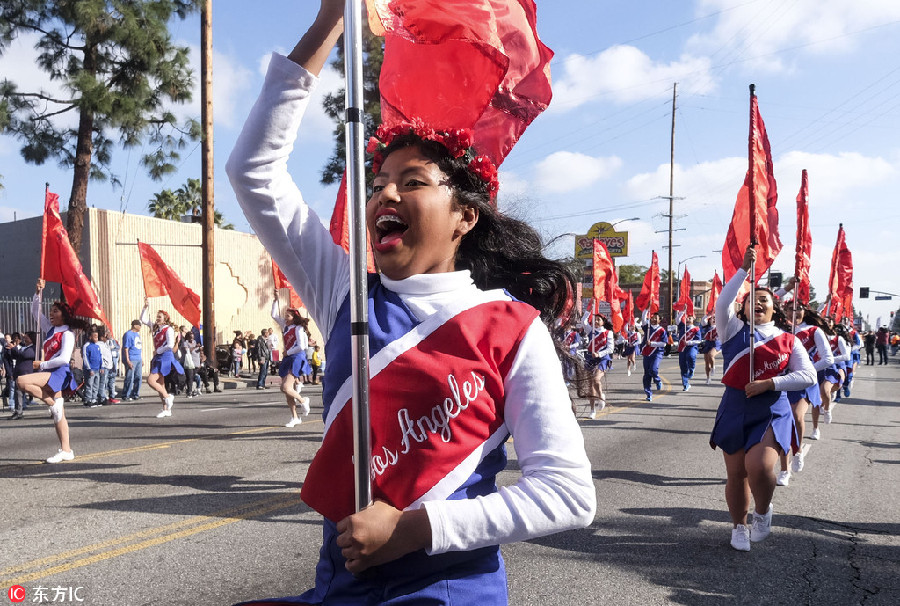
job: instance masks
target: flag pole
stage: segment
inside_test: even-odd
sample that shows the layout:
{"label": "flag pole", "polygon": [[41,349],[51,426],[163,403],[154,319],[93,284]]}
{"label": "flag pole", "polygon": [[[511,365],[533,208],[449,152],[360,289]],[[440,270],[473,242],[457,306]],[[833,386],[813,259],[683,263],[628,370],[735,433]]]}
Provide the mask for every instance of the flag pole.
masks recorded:
{"label": "flag pole", "polygon": [[346,90],[345,101],[345,133],[351,276],[350,284],[351,306],[353,456],[355,483],[355,510],[360,511],[372,502],[372,492],[370,478],[369,368],[366,232],[365,219],[364,129],[362,51],[362,0],[346,0],[344,14],[344,49]]}
{"label": "flag pole", "polygon": [[[756,214],[754,157],[756,144],[755,135],[756,130],[755,91],[755,84],[750,84],[750,130],[748,142],[749,182],[748,198],[749,202],[750,238],[750,246],[757,246]],[[750,283],[749,299],[750,303],[749,325],[750,329],[750,343],[749,360],[750,382],[754,381],[755,315],[755,259],[751,264],[749,273]]]}

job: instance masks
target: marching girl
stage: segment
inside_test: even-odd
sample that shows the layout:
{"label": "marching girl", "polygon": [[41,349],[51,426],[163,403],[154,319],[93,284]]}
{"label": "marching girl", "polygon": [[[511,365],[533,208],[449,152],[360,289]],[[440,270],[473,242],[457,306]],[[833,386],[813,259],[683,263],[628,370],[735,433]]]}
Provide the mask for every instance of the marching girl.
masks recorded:
{"label": "marching girl", "polygon": [[[598,412],[603,410],[606,405],[606,401],[602,386],[602,380],[606,372],[611,366],[614,347],[614,338],[612,323],[600,314],[593,314],[593,322],[587,334],[588,347],[585,353],[585,369],[590,377],[588,398],[591,406],[590,419],[596,419]],[[599,411],[596,404],[597,400],[601,401]]]}
{"label": "marching girl", "polygon": [[[766,288],[755,288],[755,307],[750,309],[750,296],[743,300],[739,314],[735,310],[735,301],[757,254],[751,245],[746,251],[742,266],[725,285],[716,304],[716,321],[722,339],[724,391],[710,439],[710,447],[723,449],[727,476],[725,496],[733,524],[731,544],[735,550],[749,551],[751,542],[760,542],[770,534],[773,508],[771,502],[776,484],[774,468],[778,455],[796,447],[799,443],[786,391],[804,389],[815,383],[815,372],[804,347],[790,332],[790,327],[772,291]],[[754,376],[751,381],[749,348],[751,337],[747,316],[754,313],[756,343],[753,361]],[[747,520],[751,494],[754,501],[752,523],[748,529]]]}
{"label": "marching girl", "polygon": [[310,335],[308,328],[309,319],[301,316],[298,309],[288,307],[283,318],[279,311],[279,306],[276,289],[271,312],[272,317],[282,330],[284,346],[284,356],[279,365],[279,375],[282,379],[281,388],[291,413],[291,418],[285,426],[291,428],[302,423],[302,419],[297,415],[297,404],[300,404],[303,416],[308,415],[310,411],[309,398],[301,396],[301,377],[311,373],[312,369],[306,353]]}
{"label": "marching girl", "polygon": [[652,400],[651,381],[655,383],[657,390],[661,390],[662,385],[658,370],[668,340],[668,336],[664,327],[660,325],[660,316],[657,311],[649,315],[649,309],[642,312],[642,321],[643,337],[641,353],[643,358],[643,386],[647,402]]}
{"label": "marching girl", "polygon": [[853,378],[856,372],[858,365],[861,360],[861,353],[862,341],[859,333],[846,317],[844,325],[848,334],[847,340],[851,350],[851,358],[847,366],[847,376],[843,388],[843,393],[844,397],[850,397],[852,386],[853,388]]}
{"label": "marching girl", "polygon": [[830,340],[831,349],[834,356],[834,363],[830,370],[826,370],[826,386],[829,391],[829,400],[824,413],[824,420],[826,424],[831,424],[833,416],[833,404],[841,400],[841,389],[845,385],[851,363],[851,351],[848,332],[842,324],[834,323],[833,319],[828,318],[828,322],[834,332]]}
{"label": "marching girl", "polygon": [[[325,382],[325,438],[304,479],[302,499],[325,516],[323,542],[314,588],[296,600],[308,603],[507,604],[506,576],[499,545],[587,525],[593,519],[596,498],[589,464],[547,324],[563,314],[569,292],[575,292],[574,278],[562,264],[542,258],[540,237],[527,226],[498,212],[492,203],[496,172],[480,170],[465,132],[459,138],[411,125],[378,131],[383,148],[375,159],[373,192],[365,210],[379,274],[369,275],[369,314],[373,505],[353,514],[353,472],[351,462],[351,344],[349,306],[350,261],[300,195],[286,171],[286,160],[318,74],[341,31],[343,1],[324,0],[316,21],[288,58],[273,55],[264,87],[228,163],[227,171],[248,220],[305,302],[325,337],[330,379]],[[522,475],[515,485],[498,489],[494,478],[506,465],[504,441],[514,435]]]}
{"label": "marching girl", "polygon": [[39,322],[42,334],[46,335],[43,345],[43,361],[36,360],[32,362],[34,373],[21,375],[17,380],[17,387],[48,405],[51,418],[53,419],[60,446],[57,452],[45,461],[52,464],[74,460],[74,453],[69,442],[69,428],[64,411],[64,399],[62,394],[63,390],[74,390],[78,387],[70,368],[70,362],[75,346],[75,336],[71,329],[85,329],[86,324],[74,317],[72,310],[66,303],[58,301],[53,304],[47,318],[41,311],[41,298],[45,283],[42,279],[37,282],[36,291],[32,303],[32,316]]}
{"label": "marching girl", "polygon": [[[814,432],[817,436],[819,413],[822,405],[821,388],[825,369],[833,364],[833,358],[827,334],[824,330],[827,326],[824,320],[815,312],[792,299],[785,302],[785,315],[791,319],[796,313],[798,320],[792,331],[806,350],[817,374],[817,383],[803,390],[788,391],[788,396],[801,444],[805,433],[805,415],[808,408],[813,407]],[[777,485],[788,486],[791,472],[801,472],[804,467],[805,453],[800,449],[793,457],[789,471],[787,454],[780,455],[780,470],[777,477]]]}
{"label": "marching girl", "polygon": [[149,298],[147,298],[140,317],[141,323],[149,327],[153,338],[154,352],[150,365],[150,372],[147,379],[147,383],[159,396],[163,406],[162,410],[155,416],[159,418],[171,417],[175,395],[168,393],[165,383],[166,378],[173,370],[180,375],[185,375],[184,369],[176,358],[173,350],[176,344],[176,331],[170,320],[169,314],[162,310],[158,310],[154,322],[150,323],[149,308]]}
{"label": "marching girl", "polygon": [[631,376],[636,367],[636,352],[641,340],[641,334],[636,325],[631,324],[626,327],[626,340],[624,352],[626,362],[627,376]]}
{"label": "marching girl", "polygon": [[696,326],[694,316],[690,315],[686,316],[685,312],[681,312],[679,320],[677,324],[679,337],[678,346],[679,362],[683,391],[689,391],[691,387],[690,381],[694,374],[698,347],[702,342],[701,331],[700,327]]}
{"label": "marching girl", "polygon": [[711,381],[711,376],[715,369],[715,359],[718,351],[721,350],[721,342],[719,339],[714,315],[706,318],[706,321],[702,328],[702,337],[703,341],[700,346],[699,351],[704,354],[704,358],[706,377],[706,385],[710,385]]}

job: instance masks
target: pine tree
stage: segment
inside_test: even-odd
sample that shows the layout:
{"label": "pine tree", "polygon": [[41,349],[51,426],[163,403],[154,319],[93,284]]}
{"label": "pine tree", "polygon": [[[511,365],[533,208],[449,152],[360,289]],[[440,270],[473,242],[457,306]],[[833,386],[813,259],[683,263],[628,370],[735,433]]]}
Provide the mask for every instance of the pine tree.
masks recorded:
{"label": "pine tree", "polygon": [[[195,0],[0,0],[0,54],[17,36],[38,34],[38,66],[61,93],[48,92],[49,87],[34,91],[20,91],[14,82],[0,78],[0,129],[22,141],[21,153],[25,161],[40,165],[51,158],[74,171],[67,217],[67,230],[75,251],[80,249],[89,180],[117,180],[109,168],[115,141],[126,147],[149,145],[151,149],[141,160],[151,177],[157,179],[176,170],[179,149],[200,136],[200,125],[193,119],[179,126],[170,106],[190,101],[193,79],[188,60],[188,48],[174,45],[167,26],[171,18],[183,19],[197,8]],[[77,116],[76,127],[61,126],[54,118],[63,115]]]}
{"label": "pine tree", "polygon": [[[363,28],[363,92],[365,132],[371,136],[381,120],[379,80],[383,58],[384,39],[373,35],[366,22]],[[334,132],[335,138],[335,151],[322,171],[321,182],[326,185],[340,182],[345,168],[345,153],[346,149],[344,120],[345,104],[345,92],[343,88],[335,93],[326,95],[323,101],[323,107],[326,113],[336,124]],[[343,36],[337,44],[338,56],[332,63],[333,68],[344,74]]]}

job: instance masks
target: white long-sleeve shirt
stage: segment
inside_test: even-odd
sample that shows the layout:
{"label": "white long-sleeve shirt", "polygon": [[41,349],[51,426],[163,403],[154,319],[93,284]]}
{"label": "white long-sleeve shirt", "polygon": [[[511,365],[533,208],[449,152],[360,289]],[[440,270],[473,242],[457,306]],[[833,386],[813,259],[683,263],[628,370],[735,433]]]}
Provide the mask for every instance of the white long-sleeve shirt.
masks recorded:
{"label": "white long-sleeve shirt", "polygon": [[[834,359],[830,344],[824,331],[817,327],[813,334],[816,350],[819,354],[819,360],[813,362],[814,369],[818,372],[823,370],[834,364]],[[808,329],[812,326],[804,323],[797,324],[797,331]]]}
{"label": "white long-sleeve shirt", "polygon": [[839,355],[834,356],[834,364],[841,364],[846,362],[850,360],[851,356],[851,351],[845,339],[841,336],[837,336],[837,343],[838,347]]}
{"label": "white long-sleeve shirt", "polygon": [[[716,322],[721,340],[723,344],[744,329],[745,322],[738,317],[734,305],[741,287],[748,276],[745,270],[739,269],[723,287],[715,306]],[[792,349],[788,363],[788,373],[772,378],[775,391],[800,391],[816,383],[816,372],[809,358],[808,353],[799,340],[794,336]],[[773,324],[774,322],[754,324],[755,329],[766,341],[784,332]]]}
{"label": "white long-sleeve shirt", "polygon": [[69,366],[75,347],[75,337],[73,332],[69,329],[68,325],[63,325],[54,327],[47,317],[41,312],[41,299],[40,295],[35,294],[32,301],[32,314],[36,321],[38,321],[41,328],[41,334],[46,339],[52,327],[54,334],[62,333],[61,342],[61,346],[58,352],[50,359],[41,361],[39,367],[39,371],[53,371],[60,367]]}
{"label": "white long-sleeve shirt", "polygon": [[[165,334],[166,338],[165,342],[154,349],[156,355],[161,355],[168,351],[174,351],[176,337],[174,329],[170,326],[168,326]],[[156,344],[156,334],[159,332],[155,324],[150,321],[149,312],[149,306],[145,306],[142,311],[140,317],[141,323],[149,327],[150,329],[154,345]]]}
{"label": "white long-sleeve shirt", "polygon": [[[285,353],[286,356],[295,355],[301,352],[305,352],[309,345],[308,336],[305,330],[296,325],[288,325],[280,313],[278,300],[274,298],[271,312],[271,316],[281,329],[286,338],[288,331],[293,332],[294,336],[294,344]],[[284,338],[286,344],[290,339]]]}
{"label": "white long-sleeve shirt", "polygon": [[[586,525],[594,516],[596,497],[581,431],[570,411],[570,402],[548,330],[537,318],[524,336],[505,382],[504,422],[514,440],[522,475],[514,485],[502,487],[496,493],[471,499],[426,501],[424,505],[432,527],[431,554],[523,540]],[[305,203],[285,166],[316,78],[301,67],[276,53],[271,60],[264,88],[225,167],[245,215],[262,242],[298,292],[327,341],[333,328],[339,308],[349,292],[350,268],[348,256],[333,240],[321,221]],[[420,275],[397,281],[382,277],[382,285],[397,294],[419,319],[478,290],[467,271]]]}

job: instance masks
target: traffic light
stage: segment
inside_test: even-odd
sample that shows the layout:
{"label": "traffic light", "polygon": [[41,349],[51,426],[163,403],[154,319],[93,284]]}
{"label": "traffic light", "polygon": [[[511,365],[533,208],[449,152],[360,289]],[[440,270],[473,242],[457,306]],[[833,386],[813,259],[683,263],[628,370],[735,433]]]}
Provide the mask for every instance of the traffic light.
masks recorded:
{"label": "traffic light", "polygon": [[865,298],[869,298],[869,287],[860,287],[859,298],[863,299]]}
{"label": "traffic light", "polygon": [[772,271],[774,272],[770,272],[769,278],[769,282],[768,286],[772,289],[777,289],[782,286],[783,276],[783,272],[776,272]]}

